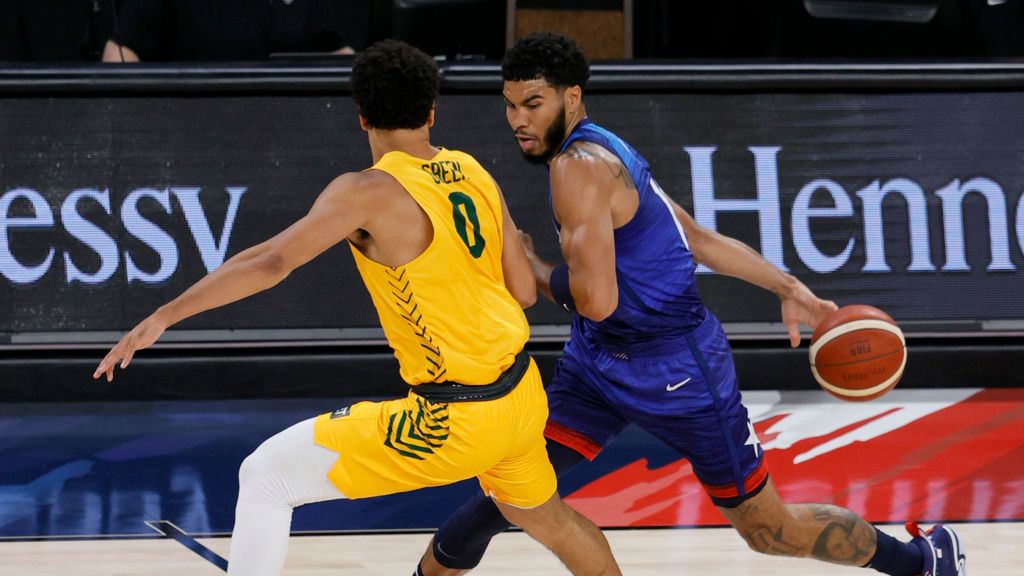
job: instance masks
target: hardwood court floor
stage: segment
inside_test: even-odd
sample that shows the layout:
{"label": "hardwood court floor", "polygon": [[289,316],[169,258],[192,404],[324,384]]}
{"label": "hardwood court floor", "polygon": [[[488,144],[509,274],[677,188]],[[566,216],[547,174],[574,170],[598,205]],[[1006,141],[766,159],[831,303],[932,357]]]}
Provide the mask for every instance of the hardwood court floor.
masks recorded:
{"label": "hardwood court floor", "polygon": [[[876,573],[862,569],[826,565],[812,561],[762,556],[749,551],[730,528],[707,528],[703,529],[615,530],[606,533],[625,575],[640,576],[671,574],[694,574],[724,576],[850,576]],[[171,539],[145,539],[141,540],[116,540],[0,542],[0,575],[76,576],[180,575],[215,576],[224,572]],[[427,534],[381,534],[350,536],[293,536],[284,576],[408,576],[429,539]],[[954,524],[964,542],[970,573],[981,576],[1020,576],[1024,562],[1024,522]],[[520,532],[500,535],[475,573],[485,576],[537,576],[569,573],[549,552]],[[226,557],[231,542],[226,538],[200,539],[201,544]],[[884,526],[883,530],[903,538],[907,537],[900,526]]]}

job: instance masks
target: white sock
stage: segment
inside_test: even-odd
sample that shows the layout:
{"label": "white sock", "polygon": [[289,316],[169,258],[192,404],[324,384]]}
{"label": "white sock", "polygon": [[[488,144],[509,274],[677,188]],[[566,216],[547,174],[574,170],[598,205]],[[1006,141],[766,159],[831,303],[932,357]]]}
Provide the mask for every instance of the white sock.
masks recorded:
{"label": "white sock", "polygon": [[313,430],[314,418],[300,422],[268,439],[243,461],[239,473],[239,495],[236,507],[235,523],[231,541],[228,574],[232,576],[278,576],[285,562],[293,508],[308,503],[344,498],[343,494],[328,480],[327,475],[336,462],[339,454],[315,444]]}

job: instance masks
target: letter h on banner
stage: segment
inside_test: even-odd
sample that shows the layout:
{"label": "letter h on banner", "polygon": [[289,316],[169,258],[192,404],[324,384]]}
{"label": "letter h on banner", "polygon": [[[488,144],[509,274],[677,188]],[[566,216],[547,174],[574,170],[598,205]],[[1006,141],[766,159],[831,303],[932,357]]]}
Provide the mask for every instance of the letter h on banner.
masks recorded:
{"label": "letter h on banner", "polygon": [[[755,172],[757,197],[753,199],[717,199],[714,195],[712,156],[717,147],[684,147],[690,158],[694,211],[695,220],[700,226],[717,231],[716,217],[718,212],[740,212],[749,211],[758,213],[760,237],[760,253],[773,265],[784,271],[788,271],[783,259],[783,240],[781,227],[777,159],[777,154],[782,147],[748,147],[755,157]],[[697,268],[697,273],[710,273],[710,269],[702,264]]]}

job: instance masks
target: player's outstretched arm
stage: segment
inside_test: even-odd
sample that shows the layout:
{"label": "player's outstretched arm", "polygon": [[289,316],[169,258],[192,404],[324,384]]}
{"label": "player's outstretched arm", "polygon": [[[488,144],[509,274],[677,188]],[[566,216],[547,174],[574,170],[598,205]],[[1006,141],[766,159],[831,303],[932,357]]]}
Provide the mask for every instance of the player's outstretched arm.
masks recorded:
{"label": "player's outstretched arm", "polygon": [[198,313],[236,301],[276,285],[297,268],[361,228],[374,208],[372,204],[375,195],[367,193],[364,174],[354,173],[336,178],[320,195],[307,215],[277,235],[232,257],[176,298],[161,307],[126,334],[108,353],[94,370],[93,379],[105,374],[108,381],[112,381],[114,369],[119,362],[122,369],[127,367],[136,352],[153,344],[168,327]]}
{"label": "player's outstretched arm", "polygon": [[673,201],[673,209],[685,232],[695,261],[708,267],[718,273],[738,278],[775,293],[780,299],[782,307],[782,320],[788,331],[791,345],[795,348],[800,343],[799,325],[807,325],[813,329],[830,312],[837,308],[834,302],[820,299],[805,285],[795,277],[778,269],[745,243],[701,226],[681,207]]}

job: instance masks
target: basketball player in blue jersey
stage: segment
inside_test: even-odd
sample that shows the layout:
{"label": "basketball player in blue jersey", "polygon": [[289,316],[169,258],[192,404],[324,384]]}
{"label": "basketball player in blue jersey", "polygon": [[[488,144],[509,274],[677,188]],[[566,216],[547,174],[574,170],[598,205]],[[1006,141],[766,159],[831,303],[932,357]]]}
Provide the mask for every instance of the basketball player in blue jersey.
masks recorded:
{"label": "basketball player in blue jersey", "polygon": [[[795,278],[777,269],[744,244],[701,227],[663,192],[651,176],[647,162],[623,140],[587,118],[581,92],[590,74],[585,56],[571,39],[546,33],[524,37],[507,54],[502,68],[507,119],[527,160],[549,165],[550,202],[565,264],[552,265],[535,256],[529,236],[523,237],[539,291],[574,313],[571,334],[549,387],[548,453],[559,475],[583,459],[592,459],[629,423],[637,424],[686,456],[711,499],[755,552],[810,558],[840,564],[869,567],[894,576],[963,576],[965,558],[955,532],[940,523],[924,534],[911,522],[912,541],[902,542],[876,529],[847,509],[827,504],[787,504],[781,500],[768,474],[760,445],[741,400],[730,349],[721,326],[700,300],[693,275],[697,263],[772,291],[781,299],[782,316],[794,347],[800,343],[798,324],[814,327],[836,305],[820,299]],[[493,504],[481,494],[459,509],[438,531],[419,566],[425,576],[459,575],[477,565],[492,537],[509,526]]]}

